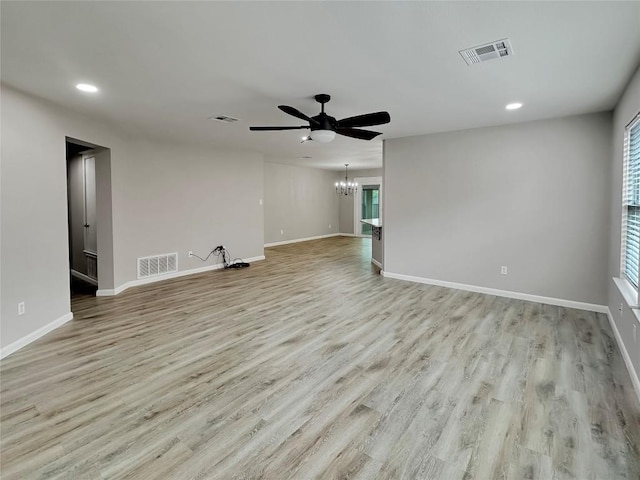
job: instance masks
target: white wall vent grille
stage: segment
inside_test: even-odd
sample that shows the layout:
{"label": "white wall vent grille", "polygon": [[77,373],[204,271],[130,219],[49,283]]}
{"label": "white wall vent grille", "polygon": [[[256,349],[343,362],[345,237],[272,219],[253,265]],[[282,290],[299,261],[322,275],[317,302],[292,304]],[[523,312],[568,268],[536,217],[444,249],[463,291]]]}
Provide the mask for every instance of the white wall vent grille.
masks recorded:
{"label": "white wall vent grille", "polygon": [[482,45],[459,51],[460,54],[468,65],[471,65],[498,58],[502,58],[514,55],[509,39],[502,39],[488,44]]}
{"label": "white wall vent grille", "polygon": [[210,120],[221,121],[219,122],[230,123],[236,122],[239,120],[236,118],[231,117],[224,115],[219,115],[215,116],[209,117]]}
{"label": "white wall vent grille", "polygon": [[164,275],[170,273],[177,272],[178,264],[177,257],[177,253],[173,253],[169,254],[166,254],[154,256],[142,257],[137,259],[137,278],[140,279],[151,277]]}

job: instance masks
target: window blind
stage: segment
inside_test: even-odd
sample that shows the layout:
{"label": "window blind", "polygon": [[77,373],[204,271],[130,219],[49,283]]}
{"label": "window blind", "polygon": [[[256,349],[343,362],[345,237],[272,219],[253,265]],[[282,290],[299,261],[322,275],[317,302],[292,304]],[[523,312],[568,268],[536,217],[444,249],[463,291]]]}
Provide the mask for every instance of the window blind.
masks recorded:
{"label": "window blind", "polygon": [[625,187],[623,193],[623,239],[624,239],[622,268],[627,279],[637,288],[639,284],[640,258],[640,114],[626,127],[624,149],[624,183]]}

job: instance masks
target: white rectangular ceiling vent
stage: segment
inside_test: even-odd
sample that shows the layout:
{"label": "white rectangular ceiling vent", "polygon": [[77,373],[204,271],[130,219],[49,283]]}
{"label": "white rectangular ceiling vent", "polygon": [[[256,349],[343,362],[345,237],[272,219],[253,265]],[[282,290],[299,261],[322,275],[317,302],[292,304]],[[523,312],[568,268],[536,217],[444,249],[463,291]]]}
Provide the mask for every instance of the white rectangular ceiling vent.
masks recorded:
{"label": "white rectangular ceiling vent", "polygon": [[167,254],[137,258],[137,278],[140,279],[151,277],[164,275],[170,273],[177,272],[178,264],[177,253],[170,253],[172,254]]}
{"label": "white rectangular ceiling vent", "polygon": [[230,123],[236,122],[239,120],[236,118],[231,117],[224,115],[219,115],[215,116],[209,117],[210,120],[221,121],[219,122]]}
{"label": "white rectangular ceiling vent", "polygon": [[496,59],[514,55],[509,39],[502,39],[488,44],[482,45],[459,51],[459,52],[467,64],[472,65],[494,59]]}

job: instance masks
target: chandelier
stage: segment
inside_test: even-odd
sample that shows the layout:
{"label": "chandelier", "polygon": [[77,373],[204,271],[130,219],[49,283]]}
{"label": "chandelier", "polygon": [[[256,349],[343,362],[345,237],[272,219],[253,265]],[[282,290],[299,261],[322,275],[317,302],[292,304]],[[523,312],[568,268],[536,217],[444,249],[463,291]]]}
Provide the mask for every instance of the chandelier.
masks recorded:
{"label": "chandelier", "polygon": [[335,185],[336,194],[343,195],[354,195],[357,191],[358,186],[357,182],[349,182],[348,179],[347,169],[349,164],[345,164],[345,178],[343,182],[336,182]]}

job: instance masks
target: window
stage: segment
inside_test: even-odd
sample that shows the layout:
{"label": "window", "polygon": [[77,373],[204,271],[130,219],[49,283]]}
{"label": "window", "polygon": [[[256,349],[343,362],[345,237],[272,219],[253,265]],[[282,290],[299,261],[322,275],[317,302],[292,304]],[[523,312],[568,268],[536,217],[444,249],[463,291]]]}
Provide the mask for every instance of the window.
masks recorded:
{"label": "window", "polygon": [[639,284],[640,256],[640,112],[626,128],[625,132],[624,155],[623,200],[623,211],[622,234],[623,243],[621,268],[626,278],[637,288]]}

